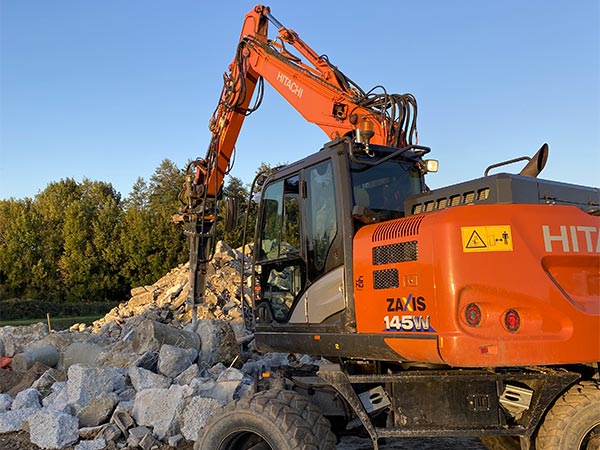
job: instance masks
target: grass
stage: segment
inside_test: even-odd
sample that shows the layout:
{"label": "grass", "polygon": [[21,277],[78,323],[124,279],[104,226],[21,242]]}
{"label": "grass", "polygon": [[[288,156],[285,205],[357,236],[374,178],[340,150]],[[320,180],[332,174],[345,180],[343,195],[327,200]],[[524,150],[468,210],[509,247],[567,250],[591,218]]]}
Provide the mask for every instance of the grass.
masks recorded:
{"label": "grass", "polygon": [[[53,330],[57,330],[68,329],[72,325],[76,323],[83,323],[90,325],[94,321],[104,316],[105,315],[91,315],[93,316],[62,317],[50,318],[51,325]],[[46,317],[42,318],[13,320],[5,321],[0,321],[0,326],[17,326],[28,325],[40,322],[47,323]]]}

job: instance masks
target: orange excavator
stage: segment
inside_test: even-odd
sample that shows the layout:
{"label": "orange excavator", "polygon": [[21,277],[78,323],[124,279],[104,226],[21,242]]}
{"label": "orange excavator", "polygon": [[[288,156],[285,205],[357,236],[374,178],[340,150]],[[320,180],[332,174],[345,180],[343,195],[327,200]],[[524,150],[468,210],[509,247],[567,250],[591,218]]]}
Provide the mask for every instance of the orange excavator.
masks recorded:
{"label": "orange excavator", "polygon": [[[545,143],[533,158],[523,157],[490,166],[482,178],[430,191],[423,180],[426,173],[437,170],[437,161],[422,159],[431,149],[417,143],[416,101],[411,94],[389,94],[382,88],[364,92],[325,57],[317,55],[296,33],[275,20],[268,7],[258,5],[246,15],[239,43],[210,126],[212,136],[206,157],[189,163],[177,221],[184,222],[190,241],[190,303],[194,312],[204,301],[206,270],[216,238],[217,205],[244,118],[259,106],[265,80],[307,120],[322,128],[330,140],[317,153],[257,177],[260,195],[252,258],[252,297],[246,306],[246,325],[253,331],[257,350],[326,357],[327,364],[288,364],[258,373],[255,393],[228,404],[206,425],[195,448],[202,450],[255,450],[334,449],[337,435],[366,433],[376,450],[382,438],[449,436],[479,436],[489,448],[513,448],[545,450],[592,450],[600,446],[600,189],[537,179],[549,152]],[[488,172],[521,160],[528,161],[519,174]],[[270,40],[267,31],[270,22],[279,34]]]}

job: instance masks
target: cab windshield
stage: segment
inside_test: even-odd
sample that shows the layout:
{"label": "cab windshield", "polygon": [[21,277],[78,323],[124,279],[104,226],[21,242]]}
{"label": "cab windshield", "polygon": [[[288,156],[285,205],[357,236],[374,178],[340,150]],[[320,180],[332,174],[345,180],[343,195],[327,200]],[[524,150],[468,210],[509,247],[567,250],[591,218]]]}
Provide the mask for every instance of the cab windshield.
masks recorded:
{"label": "cab windshield", "polygon": [[422,192],[422,177],[413,163],[398,159],[391,159],[378,165],[370,166],[359,164],[352,162],[350,168],[353,196],[353,205],[363,206],[375,212],[385,214],[386,218],[404,217],[404,200],[410,195]]}

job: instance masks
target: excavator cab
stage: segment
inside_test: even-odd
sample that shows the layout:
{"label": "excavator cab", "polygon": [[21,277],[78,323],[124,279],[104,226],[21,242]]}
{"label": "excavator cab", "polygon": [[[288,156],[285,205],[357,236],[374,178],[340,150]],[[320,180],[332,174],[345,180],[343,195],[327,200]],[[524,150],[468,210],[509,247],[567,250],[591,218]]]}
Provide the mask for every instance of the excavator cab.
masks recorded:
{"label": "excavator cab", "polygon": [[[400,149],[371,144],[367,152],[362,145],[346,137],[331,142],[315,154],[275,172],[263,185],[255,237],[253,293],[254,318],[258,342],[271,342],[281,348],[281,339],[289,339],[295,351],[299,351],[295,337],[304,333],[323,332],[341,333],[354,331],[353,291],[344,287],[350,285],[354,234],[365,224],[380,222],[404,216],[404,200],[411,195],[424,192],[426,188],[424,181],[425,163],[420,157],[429,149],[421,148]],[[294,332],[288,335],[280,331]]]}

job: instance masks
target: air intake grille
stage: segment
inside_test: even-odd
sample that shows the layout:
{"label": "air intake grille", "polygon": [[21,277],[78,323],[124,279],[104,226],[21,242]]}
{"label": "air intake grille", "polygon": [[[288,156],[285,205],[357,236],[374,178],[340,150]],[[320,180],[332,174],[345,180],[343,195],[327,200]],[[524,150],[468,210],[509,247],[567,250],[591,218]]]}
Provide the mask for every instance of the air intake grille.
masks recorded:
{"label": "air intake grille", "polygon": [[395,288],[399,287],[399,277],[397,269],[386,269],[382,270],[377,270],[373,272],[373,281],[374,289],[382,289]]}
{"label": "air intake grille", "polygon": [[418,246],[417,241],[410,241],[406,242],[376,247],[373,248],[373,264],[377,265],[402,262],[411,261],[416,261],[418,258]]}
{"label": "air intake grille", "polygon": [[382,223],[375,230],[372,238],[372,242],[376,242],[386,240],[402,238],[404,237],[417,235],[419,232],[419,228],[424,216],[419,216],[415,217],[411,217]]}

